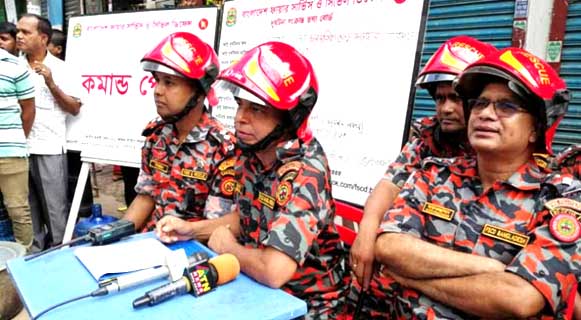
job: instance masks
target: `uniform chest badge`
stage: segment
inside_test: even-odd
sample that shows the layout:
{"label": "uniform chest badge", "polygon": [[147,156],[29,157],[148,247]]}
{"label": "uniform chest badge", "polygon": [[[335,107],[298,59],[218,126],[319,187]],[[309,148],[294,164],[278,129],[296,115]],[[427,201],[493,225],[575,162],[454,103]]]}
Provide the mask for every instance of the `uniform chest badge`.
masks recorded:
{"label": "uniform chest badge", "polygon": [[275,203],[275,198],[262,192],[259,192],[258,198],[259,202],[271,209],[274,209]]}
{"label": "uniform chest badge", "polygon": [[291,197],[292,191],[292,186],[290,182],[288,181],[283,181],[278,185],[276,195],[276,201],[278,205],[282,207],[286,205],[289,201]]}
{"label": "uniform chest badge", "polygon": [[569,214],[561,213],[556,215],[550,220],[550,224],[549,229],[554,238],[560,241],[567,243],[576,241],[579,237],[581,232],[579,223],[575,217]]}
{"label": "uniform chest badge", "polygon": [[155,169],[164,173],[168,173],[169,171],[169,165],[166,163],[162,162],[158,160],[151,159],[149,162],[149,167]]}
{"label": "uniform chest badge", "polygon": [[447,221],[451,221],[454,217],[455,211],[449,208],[431,203],[427,202],[425,202],[422,207],[421,212],[434,216]]}
{"label": "uniform chest badge", "polygon": [[220,189],[223,194],[227,196],[231,196],[237,188],[237,182],[231,177],[227,177],[222,180],[222,181],[220,185]]}
{"label": "uniform chest badge", "polygon": [[482,231],[482,234],[492,238],[518,246],[523,248],[529,243],[530,237],[526,235],[499,227],[488,224],[485,224]]}
{"label": "uniform chest badge", "polygon": [[208,177],[208,175],[206,172],[200,171],[194,171],[196,170],[182,168],[181,171],[181,175],[185,177],[191,178],[199,180],[206,181]]}

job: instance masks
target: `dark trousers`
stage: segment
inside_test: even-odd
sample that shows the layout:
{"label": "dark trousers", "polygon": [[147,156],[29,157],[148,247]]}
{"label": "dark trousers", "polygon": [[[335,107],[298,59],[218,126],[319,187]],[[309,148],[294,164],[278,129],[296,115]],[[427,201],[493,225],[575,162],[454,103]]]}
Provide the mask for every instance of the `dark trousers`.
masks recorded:
{"label": "dark trousers", "polygon": [[121,171],[123,179],[124,185],[124,197],[126,205],[129,206],[133,200],[136,196],[135,187],[139,174],[140,169],[132,167],[121,166]]}

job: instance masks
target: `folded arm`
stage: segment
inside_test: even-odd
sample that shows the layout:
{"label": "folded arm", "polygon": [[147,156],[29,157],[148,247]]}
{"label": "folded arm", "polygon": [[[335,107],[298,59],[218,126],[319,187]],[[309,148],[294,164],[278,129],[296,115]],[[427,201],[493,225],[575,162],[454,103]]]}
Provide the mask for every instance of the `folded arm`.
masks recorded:
{"label": "folded arm", "polygon": [[490,272],[458,277],[422,280],[412,279],[400,276],[387,270],[388,274],[401,284],[421,292],[427,296],[442,303],[471,314],[487,318],[527,318],[536,315],[544,308],[545,301],[541,293],[531,284],[519,276],[508,272]]}
{"label": "folded arm", "polygon": [[410,235],[397,233],[383,233],[378,237],[375,248],[375,255],[377,260],[391,271],[408,278],[419,279],[428,279],[467,276],[490,272],[500,272],[504,271],[505,265],[495,259],[459,252],[438,246],[417,238]]}

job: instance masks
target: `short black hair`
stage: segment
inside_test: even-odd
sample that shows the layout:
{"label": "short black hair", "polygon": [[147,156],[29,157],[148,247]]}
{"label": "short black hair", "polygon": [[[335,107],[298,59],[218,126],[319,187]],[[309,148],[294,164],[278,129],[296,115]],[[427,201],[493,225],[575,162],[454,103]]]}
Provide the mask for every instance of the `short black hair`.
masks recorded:
{"label": "short black hair", "polygon": [[16,38],[17,30],[16,26],[14,23],[8,22],[0,22],[0,33],[5,33],[9,34],[14,38]]}
{"label": "short black hair", "polygon": [[66,37],[62,30],[56,29],[52,29],[52,34],[50,42],[51,43],[56,46],[62,46],[64,51],[64,49],[66,45]]}
{"label": "short black hair", "polygon": [[43,17],[36,14],[32,14],[29,13],[22,15],[21,18],[27,17],[32,18],[36,18],[38,22],[37,27],[38,32],[48,36],[48,39],[47,46],[49,42],[50,43],[52,37],[52,33],[53,31],[52,26],[49,20],[48,19]]}

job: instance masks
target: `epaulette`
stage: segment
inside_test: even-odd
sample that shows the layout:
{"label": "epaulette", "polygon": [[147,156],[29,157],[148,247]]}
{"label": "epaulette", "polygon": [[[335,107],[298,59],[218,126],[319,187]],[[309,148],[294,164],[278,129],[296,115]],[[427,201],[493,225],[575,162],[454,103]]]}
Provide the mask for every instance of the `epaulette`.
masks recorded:
{"label": "epaulette", "polygon": [[233,133],[232,133],[226,129],[211,128],[209,132],[209,135],[217,141],[223,148],[222,152],[226,153],[231,151],[235,148],[236,140],[236,139]]}
{"label": "epaulette", "polygon": [[572,159],[576,156],[581,155],[581,144],[576,144],[578,145],[572,145],[565,149],[561,152],[553,159],[552,164],[552,168],[554,169],[558,169],[562,167],[564,165],[571,159]]}
{"label": "epaulette", "polygon": [[430,156],[423,159],[421,163],[421,168],[425,168],[429,167],[433,165],[440,167],[446,167],[451,165],[454,164],[456,158],[442,158]]}
{"label": "epaulette", "polygon": [[553,158],[552,156],[546,153],[533,153],[533,157],[536,163],[540,168],[545,169],[550,169]]}
{"label": "epaulette", "polygon": [[159,117],[149,122],[145,128],[142,132],[142,136],[147,137],[151,135],[157,128],[165,124],[165,121]]}

